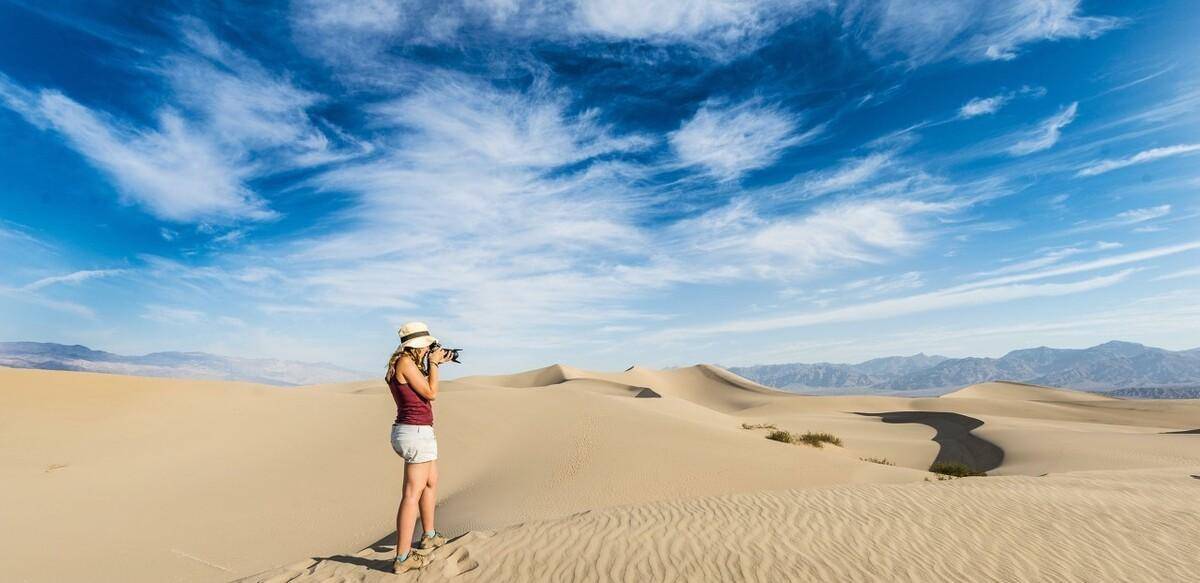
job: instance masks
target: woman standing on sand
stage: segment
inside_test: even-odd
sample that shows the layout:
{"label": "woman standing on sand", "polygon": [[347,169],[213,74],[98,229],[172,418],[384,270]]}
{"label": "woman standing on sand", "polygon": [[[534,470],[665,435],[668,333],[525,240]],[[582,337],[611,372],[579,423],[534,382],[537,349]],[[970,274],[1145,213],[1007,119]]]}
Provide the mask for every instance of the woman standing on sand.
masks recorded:
{"label": "woman standing on sand", "polygon": [[[432,402],[438,394],[438,365],[448,359],[446,352],[437,346],[437,342],[423,322],[408,322],[399,329],[401,343],[390,358],[385,378],[397,407],[397,416],[391,430],[391,442],[394,450],[405,460],[403,492],[397,515],[397,544],[394,571],[400,573],[423,567],[430,561],[426,554],[447,541],[434,529],[434,513],[438,475],[437,464],[437,444],[433,429]],[[412,551],[413,528],[419,510],[424,533],[416,551]]]}

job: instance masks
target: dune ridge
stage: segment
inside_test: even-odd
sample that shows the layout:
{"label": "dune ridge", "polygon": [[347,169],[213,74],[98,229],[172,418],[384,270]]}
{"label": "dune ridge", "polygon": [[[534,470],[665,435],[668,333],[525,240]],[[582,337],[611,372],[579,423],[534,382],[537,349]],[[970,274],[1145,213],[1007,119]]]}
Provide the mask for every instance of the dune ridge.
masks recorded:
{"label": "dune ridge", "polygon": [[1069,402],[1084,401],[1110,401],[1117,400],[1112,397],[1084,391],[1049,387],[1034,384],[1011,381],[993,381],[974,384],[941,396],[949,398],[968,398],[1001,399],[1024,401],[1065,401]]}

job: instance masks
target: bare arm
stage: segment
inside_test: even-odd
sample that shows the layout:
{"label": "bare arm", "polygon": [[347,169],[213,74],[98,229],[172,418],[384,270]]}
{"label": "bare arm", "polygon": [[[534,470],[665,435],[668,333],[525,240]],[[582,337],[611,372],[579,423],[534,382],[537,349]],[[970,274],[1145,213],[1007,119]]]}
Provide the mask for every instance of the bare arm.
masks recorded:
{"label": "bare arm", "polygon": [[412,389],[429,401],[435,400],[438,392],[438,366],[431,361],[430,372],[428,379],[422,374],[416,365],[410,358],[403,357],[398,360],[397,365],[400,373]]}

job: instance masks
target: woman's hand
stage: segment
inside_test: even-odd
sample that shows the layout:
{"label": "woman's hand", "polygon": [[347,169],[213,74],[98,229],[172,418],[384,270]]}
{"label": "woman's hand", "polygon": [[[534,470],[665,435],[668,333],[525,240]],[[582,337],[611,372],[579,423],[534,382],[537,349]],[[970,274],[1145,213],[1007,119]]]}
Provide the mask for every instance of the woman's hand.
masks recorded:
{"label": "woman's hand", "polygon": [[440,364],[446,362],[448,359],[448,353],[443,349],[439,349],[430,351],[429,358],[429,362],[432,364]]}

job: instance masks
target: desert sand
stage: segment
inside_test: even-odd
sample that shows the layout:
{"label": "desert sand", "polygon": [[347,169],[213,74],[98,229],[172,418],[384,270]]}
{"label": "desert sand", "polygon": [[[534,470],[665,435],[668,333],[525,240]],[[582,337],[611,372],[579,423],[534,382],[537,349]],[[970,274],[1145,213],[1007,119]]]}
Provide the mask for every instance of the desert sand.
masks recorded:
{"label": "desert sand", "polygon": [[[1200,401],[1133,401],[1014,383],[984,383],[936,398],[802,396],[770,390],[713,366],[606,373],[558,365],[511,375],[466,377],[445,383],[434,408],[441,456],[438,528],[457,539],[436,552],[433,566],[399,577],[388,572],[403,465],[387,443],[394,406],[381,380],[300,388],[0,368],[0,545],[0,579],[7,581],[728,581],[1191,580],[1200,569],[1200,539],[1195,533],[1200,477],[1200,435],[1182,432],[1200,428]],[[819,448],[764,439],[768,430],[741,427],[765,422],[791,432],[822,431],[839,436],[843,443]],[[942,480],[926,471],[934,460],[967,462],[989,476]],[[860,458],[885,458],[895,465],[872,463]]]}

